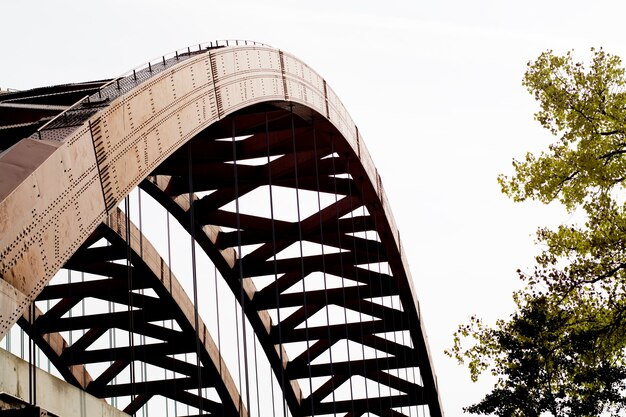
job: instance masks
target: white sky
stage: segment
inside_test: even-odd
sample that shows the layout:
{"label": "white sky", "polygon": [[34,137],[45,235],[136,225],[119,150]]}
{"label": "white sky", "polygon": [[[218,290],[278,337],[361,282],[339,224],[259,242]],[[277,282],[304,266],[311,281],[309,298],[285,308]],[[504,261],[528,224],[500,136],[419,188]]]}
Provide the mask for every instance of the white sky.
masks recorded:
{"label": "white sky", "polygon": [[568,216],[557,207],[547,208],[532,204],[514,204],[501,195],[496,180],[498,173],[511,173],[511,159],[545,146],[551,138],[532,120],[536,105],[520,83],[527,62],[548,48],[561,53],[574,48],[580,57],[588,57],[589,46],[603,46],[607,51],[626,57],[626,46],[623,26],[626,4],[620,1],[474,0],[422,1],[320,0],[316,2],[231,0],[225,1],[79,1],[22,0],[2,2],[0,9],[0,87],[22,89],[53,84],[113,77],[158,56],[183,47],[217,39],[251,39],[294,53],[322,75],[337,93],[357,123],[381,175],[399,227],[420,298],[445,412],[448,417],[462,415],[461,407],[477,401],[488,391],[490,381],[472,384],[466,371],[442,353],[451,346],[454,328],[474,313],[490,321],[510,315],[513,304],[509,294],[519,286],[514,270],[532,268],[533,234],[537,226],[568,221]]}

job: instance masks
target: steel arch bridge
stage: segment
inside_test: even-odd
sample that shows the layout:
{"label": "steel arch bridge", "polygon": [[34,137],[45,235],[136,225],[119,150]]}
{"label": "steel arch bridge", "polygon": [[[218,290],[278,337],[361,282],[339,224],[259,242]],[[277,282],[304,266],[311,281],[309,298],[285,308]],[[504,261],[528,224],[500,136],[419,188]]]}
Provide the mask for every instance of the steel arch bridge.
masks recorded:
{"label": "steel arch bridge", "polygon": [[[50,367],[68,383],[97,398],[104,398],[125,413],[240,416],[270,414],[301,416],[320,415],[443,416],[434,370],[408,265],[381,181],[359,132],[343,105],[322,77],[292,55],[259,43],[236,41],[201,45],[172,53],[115,79],[0,94],[0,333],[7,348],[18,323],[29,341],[27,357],[33,368],[41,351]],[[31,403],[37,401],[35,371],[29,381]],[[225,313],[225,296],[233,300],[231,313]],[[162,217],[148,213],[147,206],[157,207]]]}

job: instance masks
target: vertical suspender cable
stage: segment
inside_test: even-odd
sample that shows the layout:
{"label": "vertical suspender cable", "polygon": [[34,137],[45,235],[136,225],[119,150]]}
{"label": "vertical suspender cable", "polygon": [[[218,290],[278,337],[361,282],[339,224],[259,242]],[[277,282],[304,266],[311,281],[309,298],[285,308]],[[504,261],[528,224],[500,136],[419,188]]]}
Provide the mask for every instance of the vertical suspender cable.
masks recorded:
{"label": "vertical suspender cable", "polygon": [[[87,297],[82,297],[81,304],[81,309],[82,317],[85,317],[86,313],[86,307],[85,298]],[[86,372],[82,372],[83,381],[82,382],[85,387],[87,382],[86,377]],[[85,282],[84,276],[84,272],[82,270],[81,272],[81,283]],[[83,328],[82,332],[82,336],[84,336],[86,332],[85,328]]]}
{"label": "vertical suspender cable", "polygon": [[[307,303],[306,284],[304,262],[303,240],[301,212],[299,190],[298,165],[298,156],[296,144],[295,130],[293,108],[293,104],[290,104],[291,129],[292,135],[292,141],[294,160],[294,173],[296,200],[297,212],[298,236],[300,256],[300,263],[302,283],[303,301],[304,305],[306,350],[307,350],[307,362],[310,366],[311,361],[310,354],[309,325],[308,307]],[[313,392],[312,385],[312,380],[311,367],[308,365],[309,381],[309,390],[311,394]],[[315,415],[313,396],[310,394],[311,404],[311,416]]]}
{"label": "vertical suspender cable", "polygon": [[[35,357],[37,367],[42,368],[41,357],[41,349],[37,347],[37,345],[35,342],[34,346],[36,350],[36,359]],[[36,325],[35,321],[36,317],[34,317],[33,322],[33,334],[37,335]],[[84,377],[83,380],[83,384],[86,384],[86,381]],[[35,310],[36,310],[35,306],[33,303],[34,309]],[[36,374],[35,376],[35,383],[36,381]],[[85,376],[84,372],[82,376]],[[36,397],[36,391],[35,393],[35,399]],[[35,311],[33,311],[34,315]]]}
{"label": "vertical suspender cable", "polygon": [[[82,297],[81,302],[81,309],[82,317],[84,317],[86,313],[85,302],[85,297]],[[85,272],[81,271],[81,283],[84,283],[84,273]],[[84,337],[85,332],[85,328],[83,328],[82,330],[82,334]],[[84,380],[83,383],[85,382]]]}
{"label": "vertical suspender cable", "polygon": [[[32,347],[32,351],[33,359],[32,357],[33,367],[33,403],[36,404],[37,400],[37,380],[36,369],[37,365],[36,358],[36,351],[37,347],[34,339],[31,338]],[[32,308],[31,319],[33,328],[32,330],[35,335],[37,334],[35,329],[36,323],[35,317],[36,307],[34,300],[32,304]]]}
{"label": "vertical suspender cable", "polygon": [[[31,338],[33,346],[33,404],[37,404],[37,357],[36,353],[37,349],[37,344],[35,343],[35,339]],[[37,323],[35,313],[37,310],[37,306],[36,308],[35,303],[33,300],[32,306],[33,310],[31,314],[31,319],[33,323],[33,334],[36,335],[38,330],[36,329]]]}
{"label": "vertical suspender cable", "polygon": [[[376,247],[375,261],[378,266],[378,276],[381,289],[382,289],[382,283],[380,283],[380,244],[378,239],[374,240]],[[362,208],[365,236],[365,241],[368,245],[370,241],[368,238],[367,230],[368,230],[365,206],[364,204]],[[381,370],[378,366],[378,352],[376,340],[374,338],[374,357],[377,365],[376,372],[383,374]],[[369,217],[373,219],[374,235],[378,237],[378,231],[376,223],[376,213],[369,213]],[[380,376],[377,381],[378,397],[381,403],[382,401],[382,397],[380,387]],[[383,323],[387,323],[387,319],[385,316],[385,304],[382,300],[383,310],[382,308]],[[370,266],[369,248],[367,251],[367,262]],[[374,288],[374,283],[370,281],[370,287]],[[392,401],[389,408],[393,408],[393,403]],[[389,357],[387,354],[387,363],[389,363]],[[371,275],[371,268],[370,270],[370,277]],[[387,351],[386,347],[384,350]]]}
{"label": "vertical suspender cable", "polygon": [[[28,334],[28,352],[29,356],[28,361],[28,386],[29,404],[34,405],[33,392],[33,379],[32,372],[33,374],[32,359],[32,355],[31,351],[32,347],[32,338],[30,334]],[[28,306],[28,314],[30,315],[32,311],[32,304]],[[29,317],[29,320],[32,321],[32,317]]]}
{"label": "vertical suspender cable", "polygon": [[[253,338],[253,349],[254,353],[255,371],[255,384],[256,388],[257,406],[257,415],[260,416],[261,414],[260,402],[259,383],[258,370],[257,349],[256,338]],[[249,409],[249,413],[250,415],[250,411]]]}
{"label": "vertical suspender cable", "polygon": [[[420,341],[417,339],[412,337],[412,332],[409,332],[413,341],[412,343],[414,347],[413,352],[412,365],[411,367],[413,379],[413,383],[417,384],[417,380],[415,372],[415,367],[419,364],[420,354]],[[411,315],[408,315],[408,326],[410,330],[413,324],[412,323]],[[423,408],[424,398],[423,399],[424,394],[424,390],[422,388],[421,393],[422,412],[424,412]],[[423,379],[420,372],[420,381],[423,387]],[[416,406],[416,410],[419,416],[419,406]],[[419,320],[420,319],[418,315],[418,323],[415,325],[420,326]],[[415,313],[418,313],[417,308]]]}
{"label": "vertical suspender cable", "polygon": [[[166,209],[166,233],[168,244],[168,259],[169,257],[169,249],[170,232],[169,217],[169,213]],[[167,262],[168,268],[168,279],[170,288],[169,292],[171,295],[171,257]],[[165,395],[165,417],[169,417],[169,398]],[[166,367],[164,367],[164,380],[168,380],[168,372]],[[166,320],[162,320],[162,327],[166,329]],[[176,379],[174,374],[172,371],[172,379]]]}
{"label": "vertical suspender cable", "polygon": [[[219,310],[220,312],[219,301],[219,297],[217,273],[217,266],[214,265],[214,273],[215,295],[216,314],[217,328],[217,336],[218,352],[222,353],[221,344],[221,340],[220,317]],[[222,362],[220,359],[218,372],[221,378],[222,376]],[[223,417],[226,409],[222,408],[222,415]]]}
{"label": "vertical suspender cable", "polygon": [[[69,291],[69,295],[71,298],[72,294],[72,271],[68,268],[67,280]],[[68,345],[71,346],[73,345],[73,331],[70,325],[70,328],[68,332]],[[72,310],[73,306],[69,309],[68,313],[68,317],[70,320],[70,323],[73,316]]]}
{"label": "vertical suspender cable", "polygon": [[[116,330],[113,324],[113,314],[115,311],[115,305],[110,299],[107,303],[108,307],[109,319],[109,325],[108,323],[109,331],[109,345],[110,351],[109,366],[112,366],[114,362],[113,359],[113,352],[116,346]],[[113,396],[111,398],[111,405],[117,408],[117,398],[116,389],[114,388],[113,392]],[[117,384],[117,376],[112,379],[112,386],[116,388]],[[108,239],[106,242],[108,248],[111,244]]]}
{"label": "vertical suspender cable", "polygon": [[[173,293],[172,280],[172,271],[173,265],[172,265],[171,242],[170,214],[166,209],[167,242],[168,263],[169,269],[169,293],[172,294]],[[174,416],[177,417],[178,415],[178,404],[177,397],[176,380],[174,371],[172,371],[173,388],[174,396],[173,394]],[[174,324],[172,319],[170,319],[170,326],[172,330],[174,328]]]}
{"label": "vertical suspender cable", "polygon": [[125,229],[126,251],[127,282],[128,290],[128,305],[127,310],[129,323],[128,338],[130,357],[130,372],[131,394],[131,405],[135,398],[135,369],[134,334],[133,301],[133,287],[132,264],[131,239],[130,226],[130,199],[128,195],[124,198],[125,212]]}
{"label": "vertical suspender cable", "polygon": [[[274,385],[272,377],[271,369],[269,375],[270,379],[271,399],[272,412],[271,413],[272,415],[276,415],[275,406],[275,398]],[[270,367],[271,368],[271,364]]]}
{"label": "vertical suspender cable", "polygon": [[200,354],[201,350],[200,345],[198,299],[197,276],[195,244],[195,223],[194,202],[192,157],[191,142],[187,143],[188,154],[188,191],[190,218],[189,230],[191,246],[191,254],[193,289],[194,319],[196,346],[196,360],[197,372],[198,394],[198,407],[199,415],[203,414],[201,367],[201,359]]}
{"label": "vertical suspender cable", "polygon": [[[10,328],[9,330],[6,334],[5,339],[5,350],[8,350],[6,351],[11,352],[11,335],[12,333]],[[48,311],[49,309],[49,300],[48,303]]]}
{"label": "vertical suspender cable", "polygon": [[[349,191],[348,195],[350,198],[350,215],[353,246],[352,248],[354,261],[355,273],[358,281],[359,270],[358,267],[358,259],[355,231],[354,211],[357,209],[353,206],[352,193],[352,187],[349,187]],[[367,369],[365,357],[365,347],[362,341],[363,341],[364,335],[362,317],[362,310],[360,289],[360,285],[356,285],[357,299],[357,306],[359,318],[359,324],[361,340],[361,351],[363,363],[363,375],[367,375]],[[369,395],[368,390],[367,377],[364,377],[364,382],[366,405],[367,412],[369,413]],[[346,162],[347,166],[347,170],[352,177],[352,170],[350,164],[350,158],[348,158]]]}
{"label": "vertical suspender cable", "polygon": [[[28,352],[29,356],[28,361],[28,386],[29,404],[34,405],[33,394],[33,379],[32,372],[33,374],[32,359],[32,351],[31,353],[32,345],[32,338],[30,332],[28,335]],[[28,313],[30,317],[32,310],[32,304],[28,306]],[[32,323],[32,315],[29,319]]]}
{"label": "vertical suspender cable", "polygon": [[[411,344],[413,349],[413,353],[417,351],[418,345],[414,342],[416,342],[411,336],[411,332],[409,331],[409,336],[411,339]],[[414,371],[415,365],[412,360],[410,363],[411,365],[413,376],[413,383],[415,383],[415,375]],[[411,381],[409,377],[408,369],[409,368],[405,367],[405,379],[410,382],[411,382]],[[413,408],[410,404],[408,408],[409,412],[409,416],[412,417],[413,413]],[[404,332],[403,330],[402,337],[404,343],[405,338],[404,337]],[[419,417],[419,411],[416,406],[416,411]],[[410,330],[410,314],[409,316],[409,328]],[[398,376],[400,375],[400,371],[398,369]],[[405,320],[401,319],[402,323]]]}
{"label": "vertical suspender cable", "polygon": [[[50,373],[51,373],[51,361],[48,357],[47,364],[47,372]],[[50,309],[50,299],[46,300],[46,314]],[[7,335],[7,338],[11,337],[10,336],[10,331]],[[6,349],[10,351],[10,348],[8,348]]]}
{"label": "vertical suspender cable", "polygon": [[[342,287],[342,292],[344,315],[344,322],[346,330],[346,344],[349,381],[350,398],[351,400],[352,415],[356,415],[356,411],[354,405],[354,390],[352,378],[352,372],[350,346],[348,335],[347,303],[343,260],[342,256],[339,257],[340,267],[340,271]],[[343,249],[341,236],[342,236],[341,226],[338,203],[337,171],[335,162],[336,158],[335,156],[336,152],[334,148],[334,138],[331,133],[330,139],[332,160],[332,166],[334,186],[335,203],[336,211],[337,227],[338,245],[340,249]],[[354,181],[349,171],[349,177],[348,188],[351,188]],[[339,157],[338,152],[336,157]]]}
{"label": "vertical suspender cable", "polygon": [[[414,338],[411,330],[412,326],[411,321],[411,314],[406,314],[407,309],[404,306],[401,296],[399,294],[399,306],[402,310],[400,315],[401,319],[400,328],[404,329],[404,316],[407,316],[407,322],[409,338],[409,342],[411,347],[412,355],[419,355],[419,340]],[[413,380],[410,380],[409,375],[408,366],[404,368],[405,379],[410,383],[416,384],[417,382],[415,371],[415,366],[418,362],[417,361],[418,357],[412,357],[410,361],[404,358],[411,368]],[[402,329],[401,336],[403,345],[407,346],[407,342],[405,339],[405,335],[406,331]],[[408,408],[409,412],[409,416],[413,416],[413,408],[410,404]],[[418,416],[419,416],[419,405],[416,404],[415,408]],[[398,370],[398,377],[400,377],[400,370]],[[423,389],[421,395],[423,401]],[[388,268],[390,271],[390,267],[388,263]]]}
{"label": "vertical suspender cable", "polygon": [[[383,283],[383,276],[381,264],[382,263],[380,251],[382,241],[378,227],[377,219],[378,215],[376,214],[371,214],[373,221],[373,229],[379,238],[377,241],[377,251],[376,255],[378,268],[378,273],[379,289],[381,296],[383,308],[383,322],[387,323],[390,320],[394,320],[389,318],[385,317],[385,311],[386,307],[385,300],[385,293]],[[389,394],[391,397],[391,374],[389,374],[390,366],[390,353],[388,334],[383,337],[384,341],[384,351],[386,354],[387,372],[389,376],[388,380]],[[379,394],[382,403],[382,395],[379,380],[378,384]],[[398,357],[398,352],[394,351],[394,356]],[[395,343],[395,331],[392,331],[394,339]],[[391,301],[391,307],[393,310],[393,301]],[[392,404],[389,408],[393,408]]]}
{"label": "vertical suspender cable", "polygon": [[[143,230],[141,188],[137,187],[138,213],[139,239],[139,258],[143,260],[143,238],[144,240]],[[146,357],[147,353],[144,348],[142,361],[140,369],[140,377],[144,390],[144,395],[148,398],[147,373],[147,364]],[[142,331],[140,335],[140,344],[145,347],[146,344],[145,327],[146,323],[145,320],[141,320]],[[145,314],[145,300],[143,296],[145,293],[143,287],[140,289],[142,308]],[[148,404],[146,403],[142,408],[142,413],[144,417],[148,417]]]}
{"label": "vertical suspender cable", "polygon": [[329,343],[328,352],[329,350],[329,356],[331,380],[331,387],[333,410],[333,414],[336,415],[336,405],[334,377],[332,346],[332,337],[330,327],[330,314],[329,309],[330,305],[328,295],[325,255],[324,242],[324,231],[322,213],[321,200],[319,162],[319,158],[317,144],[317,133],[315,120],[313,120],[312,127],[315,168],[314,174],[316,180],[317,200],[319,219],[320,244],[322,259],[322,267],[323,281],[326,310],[326,315],[327,335]]}
{"label": "vertical suspender cable", "polygon": [[237,161],[237,149],[236,139],[235,120],[233,115],[231,120],[232,136],[233,166],[234,171],[236,218],[237,240],[237,254],[238,276],[240,287],[240,302],[242,326],[242,334],[244,358],[244,373],[246,392],[246,404],[248,412],[250,412],[250,398],[248,362],[247,354],[248,350],[247,345],[247,335],[245,323],[245,300],[244,281],[242,257],[241,227],[240,222],[239,191]]}
{"label": "vertical suspender cable", "polygon": [[[10,352],[11,352],[11,337],[12,333],[10,329],[9,330],[6,334],[5,341],[5,349]],[[48,311],[49,309],[49,300],[48,303]]]}
{"label": "vertical suspender cable", "polygon": [[[24,338],[25,338],[24,331],[20,329],[19,333],[20,335],[20,357],[23,359],[25,359],[24,343],[25,343]],[[70,332],[70,336],[71,338],[71,334]]]}
{"label": "vertical suspender cable", "polygon": [[[67,279],[68,287],[70,288],[70,292],[71,292],[72,285],[71,287],[72,282],[72,274],[70,269],[68,269]],[[70,329],[68,332],[68,342],[70,346],[73,344],[73,331]],[[73,316],[73,315],[71,307],[68,312],[68,317],[70,320]]]}
{"label": "vertical suspender cable", "polygon": [[[401,311],[400,320],[400,329],[404,329],[404,314],[406,310],[402,304],[401,298],[399,296],[399,303],[398,310]],[[401,330],[402,345],[407,346],[405,338],[405,330]],[[410,346],[414,350],[416,346],[409,330]],[[406,365],[404,371],[405,380],[410,381],[408,371]],[[409,416],[412,416],[412,408],[410,404],[408,407]],[[400,378],[400,371],[401,370],[397,369],[397,377]],[[388,263],[388,273],[391,277],[391,271]],[[395,342],[396,335],[394,331],[394,340]],[[402,359],[408,362],[406,357]],[[393,297],[392,299],[392,309],[393,307]],[[410,330],[410,324],[409,327]]]}
{"label": "vertical suspender cable", "polygon": [[[281,318],[280,301],[279,286],[275,284],[278,282],[276,244],[276,235],[272,178],[272,169],[270,145],[269,128],[268,116],[266,111],[265,116],[265,127],[267,151],[268,182],[270,205],[270,211],[272,235],[273,257],[273,261],[276,305],[279,353],[281,370],[280,377],[280,384],[281,390],[284,394],[286,388],[285,381],[285,370],[283,366],[283,350],[282,333]],[[283,406],[283,417],[287,417],[287,408],[285,396],[283,394],[282,408]]]}
{"label": "vertical suspender cable", "polygon": [[[38,356],[38,352],[37,345],[35,339],[32,339],[33,359],[33,401],[36,405],[37,401],[37,372],[38,362],[37,360]],[[34,335],[37,335],[36,322],[36,306],[34,301],[32,304],[32,330]]]}
{"label": "vertical suspender cable", "polygon": [[29,403],[36,406],[36,345],[33,338],[31,334],[36,334],[34,333],[35,317],[35,303],[33,300],[29,307],[29,319],[31,327],[29,334],[29,345],[28,343],[29,351]]}
{"label": "vertical suspender cable", "polygon": [[[236,335],[237,357],[238,372],[239,386],[239,391],[241,396],[243,396],[242,368],[241,361],[242,354],[241,353],[241,347],[239,327],[239,319],[241,305],[238,306],[236,298],[233,301],[233,306],[235,314],[235,327]],[[244,350],[244,361],[246,355]]]}

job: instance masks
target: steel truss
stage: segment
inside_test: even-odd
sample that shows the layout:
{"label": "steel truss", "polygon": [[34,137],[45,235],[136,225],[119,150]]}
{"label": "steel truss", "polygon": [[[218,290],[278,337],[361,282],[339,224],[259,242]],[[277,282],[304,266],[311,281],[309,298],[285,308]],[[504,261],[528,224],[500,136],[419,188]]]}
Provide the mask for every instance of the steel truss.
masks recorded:
{"label": "steel truss", "polygon": [[[132,415],[158,395],[215,415],[247,415],[250,407],[228,369],[199,313],[197,296],[187,296],[164,259],[118,206],[136,186],[166,209],[207,254],[236,298],[282,390],[283,397],[292,416],[335,414],[349,415],[412,416],[416,406],[424,405],[432,417],[443,415],[418,303],[400,240],[378,173],[352,120],[326,82],[298,59],[265,45],[216,45],[185,50],[110,81],[0,95],[0,128],[6,133],[0,141],[0,178],[0,256],[0,275],[3,288],[0,337],[18,321],[68,382],[100,398],[129,397],[122,409]],[[139,363],[148,364],[177,377],[119,382],[116,377]],[[126,311],[66,316],[80,302],[94,299],[126,306]],[[95,342],[117,328],[132,334],[126,346],[99,348]],[[45,286],[61,268],[100,278]],[[83,335],[71,343],[60,334],[79,330]],[[33,304],[52,300],[53,307],[44,312]],[[92,376],[87,369],[95,363],[107,364]],[[79,92],[87,92],[87,97],[68,107]],[[365,381],[362,392],[352,390],[356,380]]]}

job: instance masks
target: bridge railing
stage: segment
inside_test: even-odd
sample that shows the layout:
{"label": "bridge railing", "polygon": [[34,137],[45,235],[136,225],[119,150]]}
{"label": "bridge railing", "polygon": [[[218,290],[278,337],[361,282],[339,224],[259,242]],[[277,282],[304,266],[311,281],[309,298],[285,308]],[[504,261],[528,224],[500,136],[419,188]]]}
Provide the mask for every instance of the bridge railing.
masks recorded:
{"label": "bridge railing", "polygon": [[60,140],[65,137],[65,130],[74,128],[83,124],[87,119],[101,108],[107,105],[110,101],[123,94],[143,81],[181,61],[213,49],[231,46],[270,46],[264,43],[248,40],[215,40],[179,49],[146,62],[107,82],[101,86],[95,94],[87,95],[57,115],[40,127],[32,137],[39,139]]}

